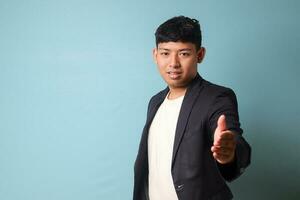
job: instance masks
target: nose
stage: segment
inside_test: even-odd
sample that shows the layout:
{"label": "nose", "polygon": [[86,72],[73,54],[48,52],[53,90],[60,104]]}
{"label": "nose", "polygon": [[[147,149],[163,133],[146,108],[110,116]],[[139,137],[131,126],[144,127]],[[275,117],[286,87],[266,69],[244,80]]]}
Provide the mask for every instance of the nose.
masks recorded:
{"label": "nose", "polygon": [[176,68],[180,67],[180,63],[178,57],[178,55],[174,55],[170,57],[170,67],[172,68]]}

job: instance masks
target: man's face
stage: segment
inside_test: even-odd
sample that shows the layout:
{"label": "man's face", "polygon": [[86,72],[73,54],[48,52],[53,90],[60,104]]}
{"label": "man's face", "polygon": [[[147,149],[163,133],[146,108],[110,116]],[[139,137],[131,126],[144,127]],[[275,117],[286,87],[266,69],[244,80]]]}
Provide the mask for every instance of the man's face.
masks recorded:
{"label": "man's face", "polygon": [[203,58],[206,50],[202,47],[197,52],[195,45],[191,43],[175,42],[166,42],[164,43],[159,43],[157,47],[153,51],[153,55],[159,71],[162,77],[171,89],[182,88],[186,88],[190,81],[196,76],[197,72],[197,63],[201,62]]}

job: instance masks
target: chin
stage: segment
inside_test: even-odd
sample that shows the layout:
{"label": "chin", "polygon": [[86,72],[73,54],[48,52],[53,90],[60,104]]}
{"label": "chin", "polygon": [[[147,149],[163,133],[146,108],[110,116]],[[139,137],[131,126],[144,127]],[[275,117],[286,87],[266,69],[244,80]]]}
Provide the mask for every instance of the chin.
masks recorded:
{"label": "chin", "polygon": [[169,82],[168,85],[169,87],[176,88],[182,88],[186,87],[187,84],[185,84],[181,82],[179,83],[180,82],[176,83],[172,82],[173,83]]}

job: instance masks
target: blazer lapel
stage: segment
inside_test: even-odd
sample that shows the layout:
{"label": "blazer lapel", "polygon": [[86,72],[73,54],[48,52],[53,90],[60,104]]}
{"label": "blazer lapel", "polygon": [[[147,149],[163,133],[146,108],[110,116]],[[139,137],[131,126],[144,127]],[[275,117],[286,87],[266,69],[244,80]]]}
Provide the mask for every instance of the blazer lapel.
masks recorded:
{"label": "blazer lapel", "polygon": [[199,94],[199,86],[202,81],[202,79],[198,73],[197,75],[194,79],[190,84],[185,95],[180,111],[176,128],[176,130],[174,142],[172,160],[172,166],[173,168],[174,161],[180,144],[183,136],[185,132],[185,128],[187,124],[189,116],[195,101]]}
{"label": "blazer lapel", "polygon": [[154,103],[153,101],[153,105],[149,108],[149,111],[146,124],[148,126],[150,125],[158,109],[164,100],[167,94],[168,94],[169,88],[166,88],[166,89],[162,91],[160,95],[155,101]]}
{"label": "blazer lapel", "polygon": [[141,155],[145,155],[147,157],[143,157],[147,160],[146,162],[148,162],[148,142],[149,129],[155,115],[157,111],[167,94],[169,90],[169,88],[166,88],[166,89],[162,91],[158,97],[153,101],[155,102],[151,102],[148,113],[147,112],[147,117],[145,125],[143,132],[141,141],[142,145],[139,147],[141,148],[139,151],[143,152],[147,152],[145,154],[141,153]]}

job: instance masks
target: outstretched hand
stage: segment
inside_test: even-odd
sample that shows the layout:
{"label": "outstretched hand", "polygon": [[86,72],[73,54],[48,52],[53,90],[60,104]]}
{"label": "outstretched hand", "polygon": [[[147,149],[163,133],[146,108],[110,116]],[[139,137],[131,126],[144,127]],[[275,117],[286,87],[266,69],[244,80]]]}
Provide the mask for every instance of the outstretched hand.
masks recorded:
{"label": "outstretched hand", "polygon": [[225,119],[225,115],[221,115],[218,120],[217,125],[217,127],[214,134],[214,142],[212,148],[211,146],[211,150],[213,153],[213,157],[221,164],[226,164],[231,162],[234,160],[235,154],[236,143],[235,138],[235,134],[234,132],[227,129],[227,127]]}

